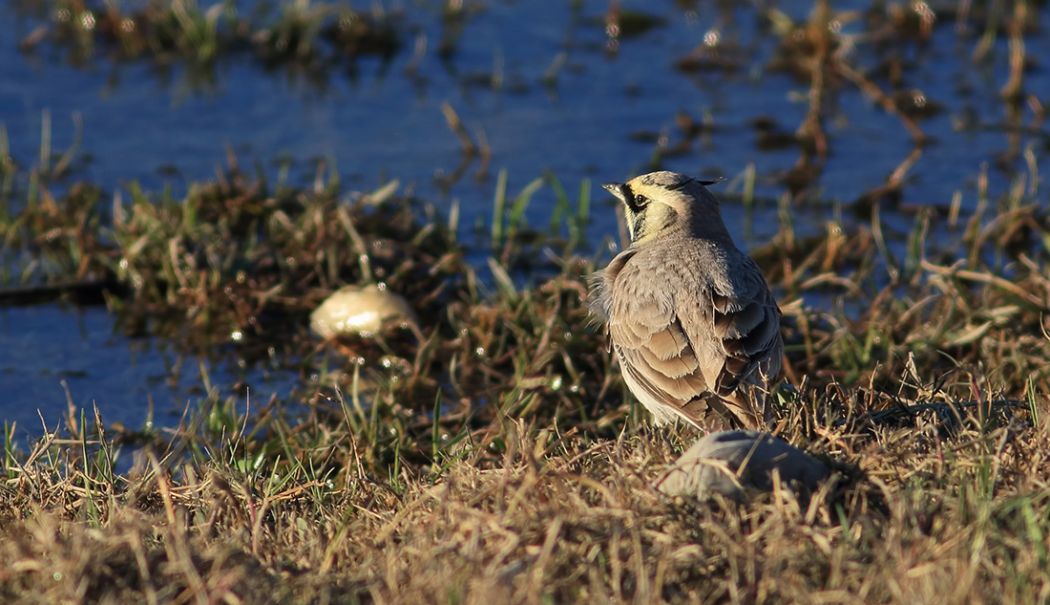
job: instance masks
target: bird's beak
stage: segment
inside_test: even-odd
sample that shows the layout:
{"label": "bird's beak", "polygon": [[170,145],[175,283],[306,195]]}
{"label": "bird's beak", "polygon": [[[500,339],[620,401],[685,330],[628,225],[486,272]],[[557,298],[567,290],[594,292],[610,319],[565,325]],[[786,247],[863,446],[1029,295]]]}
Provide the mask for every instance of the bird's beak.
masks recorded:
{"label": "bird's beak", "polygon": [[608,183],[601,186],[611,193],[622,202],[625,202],[625,195],[623,191],[624,185],[620,183]]}

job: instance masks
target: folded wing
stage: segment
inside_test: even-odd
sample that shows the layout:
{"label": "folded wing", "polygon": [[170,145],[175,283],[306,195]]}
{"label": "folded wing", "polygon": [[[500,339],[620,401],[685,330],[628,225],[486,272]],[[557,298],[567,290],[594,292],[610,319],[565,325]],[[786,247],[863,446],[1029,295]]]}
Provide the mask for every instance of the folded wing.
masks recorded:
{"label": "folded wing", "polygon": [[703,408],[691,404],[712,389],[705,366],[705,356],[694,347],[677,313],[673,292],[656,292],[646,286],[654,276],[638,276],[639,269],[628,264],[619,266],[620,275],[606,275],[613,291],[607,306],[609,335],[620,361],[628,384],[642,403],[653,413],[658,421],[680,416],[701,427],[701,418],[696,417],[696,410]]}

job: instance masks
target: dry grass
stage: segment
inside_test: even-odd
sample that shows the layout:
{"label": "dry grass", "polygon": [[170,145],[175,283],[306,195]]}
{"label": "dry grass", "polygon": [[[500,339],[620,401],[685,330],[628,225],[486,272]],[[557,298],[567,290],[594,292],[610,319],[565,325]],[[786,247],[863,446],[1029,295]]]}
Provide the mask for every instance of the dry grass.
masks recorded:
{"label": "dry grass", "polygon": [[[354,455],[355,434],[345,426],[299,425],[330,462],[322,473],[308,467],[309,449],[292,450],[299,459],[270,458],[253,471],[236,468],[246,458],[232,452],[252,445],[218,438],[211,447],[218,457],[145,464],[145,470],[109,480],[95,457],[86,463],[78,446],[50,447],[51,457],[8,467],[2,500],[4,572],[0,579],[0,596],[26,602],[573,602],[1032,602],[1046,599],[1050,586],[1046,561],[1048,429],[1017,424],[986,431],[967,429],[945,438],[928,422],[897,429],[813,427],[820,435],[805,442],[808,448],[860,466],[868,476],[823,491],[804,504],[782,491],[748,506],[663,501],[648,483],[691,434],[667,435],[640,428],[608,439],[507,418],[498,436],[504,450],[464,443],[440,470],[404,466],[395,477],[376,477]],[[788,430],[803,424],[798,415],[788,421]]]}

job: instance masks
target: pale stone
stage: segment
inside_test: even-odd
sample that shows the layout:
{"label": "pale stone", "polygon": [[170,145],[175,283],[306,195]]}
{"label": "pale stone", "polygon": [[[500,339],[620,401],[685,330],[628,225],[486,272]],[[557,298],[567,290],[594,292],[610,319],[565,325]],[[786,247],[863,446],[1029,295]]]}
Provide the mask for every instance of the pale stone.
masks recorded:
{"label": "pale stone", "polygon": [[365,286],[346,286],[333,293],[315,309],[311,315],[311,329],[322,338],[328,339],[343,336],[360,336],[369,337],[381,332],[384,328],[396,326],[405,327],[418,325],[415,314],[404,298],[382,286],[367,285]]}

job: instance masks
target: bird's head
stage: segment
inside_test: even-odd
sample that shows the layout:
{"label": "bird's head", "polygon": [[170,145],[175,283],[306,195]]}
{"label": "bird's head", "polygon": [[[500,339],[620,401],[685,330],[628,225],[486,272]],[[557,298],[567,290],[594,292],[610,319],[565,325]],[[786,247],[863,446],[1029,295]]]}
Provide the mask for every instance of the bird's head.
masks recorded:
{"label": "bird's head", "polygon": [[633,244],[644,243],[676,227],[683,227],[698,235],[697,230],[704,231],[710,229],[712,233],[724,233],[725,229],[720,217],[717,199],[703,186],[715,182],[695,179],[675,172],[659,171],[638,176],[624,183],[611,183],[602,186],[623,202],[628,230]]}

